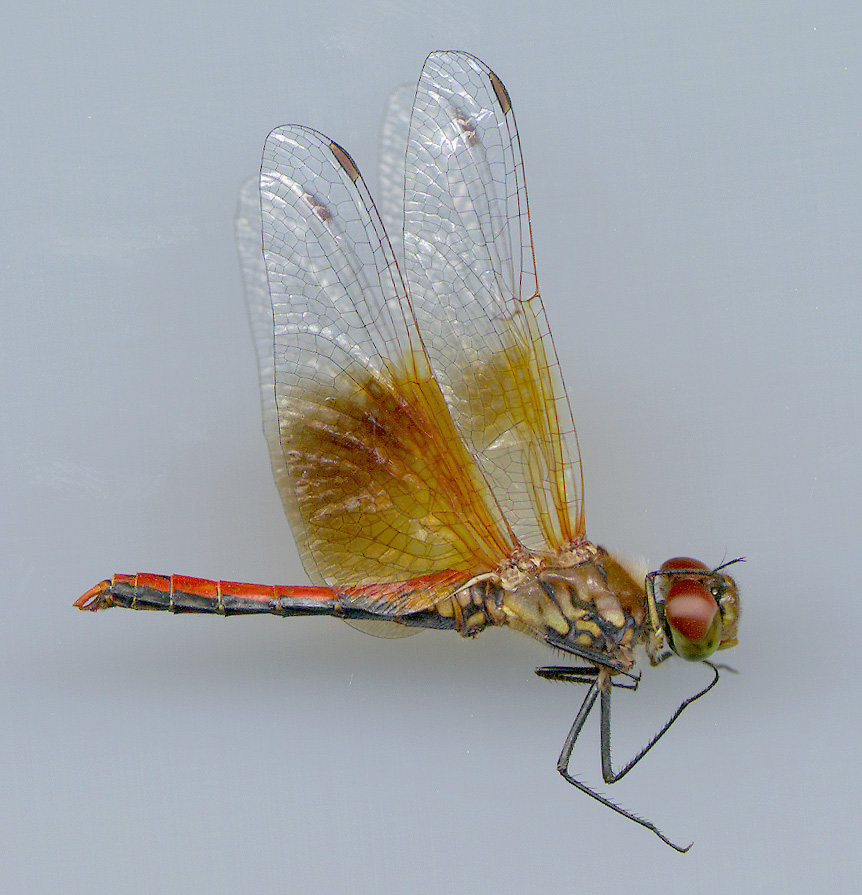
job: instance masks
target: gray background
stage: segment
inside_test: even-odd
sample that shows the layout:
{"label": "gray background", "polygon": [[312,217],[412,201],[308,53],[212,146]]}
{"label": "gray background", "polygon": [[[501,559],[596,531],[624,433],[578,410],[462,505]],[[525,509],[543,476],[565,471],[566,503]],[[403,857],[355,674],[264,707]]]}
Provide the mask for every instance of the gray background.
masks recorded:
{"label": "gray background", "polygon": [[[857,879],[861,795],[859,694],[860,407],[862,118],[860,114],[860,16],[845,3],[596,3],[324,1],[311,4],[77,4],[74,11],[22,10],[0,22],[2,261],[0,272],[2,508],[0,512],[0,864],[6,892],[372,892],[837,891]],[[610,794],[681,841],[696,840],[686,858],[564,785],[553,766],[581,692],[535,679],[532,668],[555,658],[528,639],[493,631],[468,644],[447,633],[383,642],[332,621],[231,620],[120,612],[79,615],[70,603],[105,574],[143,570],[284,583],[305,582],[270,476],[232,232],[237,187],[256,167],[267,130],[289,121],[310,124],[346,145],[374,184],[378,125],[389,90],[416,77],[429,50],[455,47],[478,54],[509,86],[522,134],[542,290],[572,399],[585,464],[589,531],[595,541],[658,561],[683,552],[714,562],[744,553],[742,645],[726,657],[740,670],[689,712],[650,758]],[[703,679],[703,669],[672,662],[616,704],[617,746],[633,748]],[[596,731],[591,727],[575,766],[598,781]]]}

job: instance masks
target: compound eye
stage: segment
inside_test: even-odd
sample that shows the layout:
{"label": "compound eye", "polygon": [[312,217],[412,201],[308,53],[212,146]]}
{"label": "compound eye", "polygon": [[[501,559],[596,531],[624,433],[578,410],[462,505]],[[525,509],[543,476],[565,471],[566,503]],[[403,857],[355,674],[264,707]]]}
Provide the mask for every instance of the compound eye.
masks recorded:
{"label": "compound eye", "polygon": [[697,661],[707,658],[718,648],[722,633],[722,622],[717,601],[702,581],[694,578],[685,577],[673,581],[668,590],[664,605],[664,612],[672,647],[677,654],[688,660]]}
{"label": "compound eye", "polygon": [[704,563],[696,559],[689,557],[674,557],[664,562],[661,567],[661,571],[676,570],[701,570],[705,572],[711,571]]}

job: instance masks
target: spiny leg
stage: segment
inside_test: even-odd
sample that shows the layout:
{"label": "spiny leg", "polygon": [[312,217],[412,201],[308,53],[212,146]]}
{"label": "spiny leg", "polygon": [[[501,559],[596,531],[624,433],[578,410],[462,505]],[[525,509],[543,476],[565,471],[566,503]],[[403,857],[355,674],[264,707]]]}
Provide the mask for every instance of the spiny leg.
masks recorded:
{"label": "spiny leg", "polygon": [[611,681],[607,673],[599,673],[592,682],[565,741],[557,763],[557,770],[566,781],[605,806],[626,818],[650,830],[664,842],[678,852],[685,853],[691,848],[691,844],[685,847],[681,847],[670,840],[651,822],[634,814],[611,801],[605,796],[594,790],[571,775],[567,769],[575,743],[598,696],[601,691],[603,704],[607,695],[609,705]]}
{"label": "spiny leg", "polygon": [[[545,666],[534,669],[537,676],[547,680],[571,683],[591,684],[600,672],[600,668],[593,666],[583,667],[561,666]],[[630,680],[626,682],[620,681],[615,677],[610,680],[610,686],[626,689],[637,690],[640,679],[640,675],[625,674]]]}
{"label": "spiny leg", "polygon": [[703,662],[713,670],[714,676],[711,682],[695,694],[685,699],[678,707],[670,718],[638,753],[618,772],[614,772],[612,767],[611,748],[611,710],[610,689],[603,689],[601,695],[601,753],[603,778],[607,784],[611,784],[620,780],[651,750],[670,728],[688,706],[711,690],[719,680],[719,671],[717,666],[710,662]]}

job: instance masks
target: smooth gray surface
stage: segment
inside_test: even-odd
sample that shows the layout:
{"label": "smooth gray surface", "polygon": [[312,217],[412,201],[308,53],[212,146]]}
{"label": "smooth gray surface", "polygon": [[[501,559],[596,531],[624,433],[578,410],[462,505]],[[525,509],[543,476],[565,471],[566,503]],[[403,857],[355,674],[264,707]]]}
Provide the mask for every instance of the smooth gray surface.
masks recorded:
{"label": "smooth gray surface", "polygon": [[[0,835],[4,892],[367,892],[844,891],[858,878],[861,720],[855,667],[859,650],[860,410],[862,116],[860,112],[860,16],[846,4],[594,4],[402,3],[214,5],[210,6],[78,4],[74,12],[18,11],[0,21],[3,253],[0,275],[3,506],[0,512]],[[742,645],[726,657],[741,673],[727,677],[611,795],[695,847],[684,857],[564,785],[553,766],[581,693],[537,680],[531,668],[555,658],[527,640],[493,631],[468,644],[447,633],[383,642],[332,621],[227,620],[112,611],[95,617],[74,612],[71,601],[106,574],[144,570],[288,583],[305,581],[271,479],[259,418],[255,364],[233,244],[232,219],[239,183],[256,168],[267,130],[289,121],[312,125],[346,145],[373,184],[379,121],[388,91],[417,76],[427,51],[455,46],[483,58],[509,86],[521,130],[543,295],[580,429],[590,535],[620,551],[661,559],[684,552],[712,561],[744,553]],[[698,669],[672,664],[617,706],[618,745],[635,744],[701,679]],[[576,766],[599,779],[593,730]]]}

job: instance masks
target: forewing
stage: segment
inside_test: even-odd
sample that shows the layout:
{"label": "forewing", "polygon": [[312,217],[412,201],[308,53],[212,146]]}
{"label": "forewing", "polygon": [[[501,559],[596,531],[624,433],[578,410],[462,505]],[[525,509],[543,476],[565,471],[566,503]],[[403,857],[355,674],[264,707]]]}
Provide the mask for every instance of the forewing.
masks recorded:
{"label": "forewing", "polygon": [[407,144],[404,192],[404,246],[406,279],[427,352],[459,432],[477,460],[516,536],[528,547],[556,549],[584,535],[581,467],[574,428],[557,358],[538,291],[521,152],[514,115],[506,89],[490,69],[467,53],[443,52],[428,56],[417,88]]}
{"label": "forewing", "polygon": [[[325,136],[296,125],[272,131],[265,145],[260,182],[263,252],[273,319],[274,379],[278,443],[270,442],[272,452],[281,454],[284,473],[278,485],[308,575],[333,587],[395,581],[450,569],[471,574],[495,568],[513,546],[480,471],[459,438],[426,357],[392,251],[368,191],[349,155]],[[413,592],[391,607],[393,612],[425,608],[441,596],[432,590],[424,596]]]}
{"label": "forewing", "polygon": [[291,489],[290,480],[280,440],[275,391],[273,342],[274,338],[272,306],[270,302],[262,244],[260,193],[259,184],[260,178],[256,176],[246,181],[240,191],[235,224],[237,245],[243,278],[245,298],[258,362],[263,429],[269,450],[273,475],[280,495],[286,495]]}

